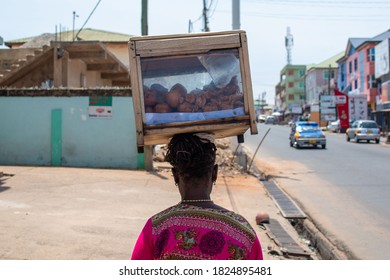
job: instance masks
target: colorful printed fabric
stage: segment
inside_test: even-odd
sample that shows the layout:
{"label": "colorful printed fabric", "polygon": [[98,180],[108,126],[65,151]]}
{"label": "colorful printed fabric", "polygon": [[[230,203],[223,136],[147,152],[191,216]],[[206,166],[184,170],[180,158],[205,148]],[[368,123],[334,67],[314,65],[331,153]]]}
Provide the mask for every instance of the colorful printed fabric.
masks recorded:
{"label": "colorful printed fabric", "polygon": [[158,260],[162,259],[205,260],[246,260],[262,260],[263,258],[260,243],[255,232],[248,222],[242,216],[227,210],[219,210],[183,204],[178,204],[167,209],[155,215],[148,220],[141,233],[136,243],[131,259],[136,260]]}

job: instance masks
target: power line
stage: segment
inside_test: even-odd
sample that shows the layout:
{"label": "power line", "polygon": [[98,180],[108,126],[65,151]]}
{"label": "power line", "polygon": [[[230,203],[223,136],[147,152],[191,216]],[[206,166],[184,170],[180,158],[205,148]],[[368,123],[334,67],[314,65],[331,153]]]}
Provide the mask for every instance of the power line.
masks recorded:
{"label": "power line", "polygon": [[[273,18],[277,19],[281,18],[286,19],[307,20],[312,21],[330,20],[341,21],[372,21],[374,22],[389,21],[389,16],[385,14],[381,15],[376,14],[374,15],[366,15],[368,14],[360,15],[349,15],[341,14],[343,15],[327,14],[297,14],[290,14],[272,13],[250,12],[242,12],[241,10],[241,15],[256,17],[269,18]],[[230,13],[230,11],[225,11],[220,10],[217,12],[226,13]]]}
{"label": "power line", "polygon": [[78,32],[74,37],[74,38],[78,38],[77,37],[79,34],[81,32],[88,21],[98,6],[100,4],[101,0],[99,0],[98,3],[97,3],[92,11],[85,22],[84,23],[83,25]]}
{"label": "power line", "polygon": [[382,2],[377,1],[371,2],[357,2],[339,1],[335,2],[329,1],[321,1],[317,0],[307,1],[297,0],[293,1],[281,0],[276,1],[270,0],[244,0],[247,2],[256,3],[260,5],[264,4],[270,6],[280,6],[287,7],[285,6],[300,7],[304,8],[309,7],[314,7],[319,8],[317,7],[336,9],[376,9],[381,10],[386,9],[390,9],[390,1]]}
{"label": "power line", "polygon": [[360,5],[370,5],[370,6],[379,4],[390,5],[390,3],[388,0],[380,1],[360,1],[356,0],[348,1],[342,1],[336,0],[332,1],[316,0],[276,0],[278,1],[272,0],[246,0],[244,1],[253,2],[264,2],[272,4],[280,5],[281,3],[282,5],[289,4],[298,4],[303,5],[307,4],[312,5],[319,5],[317,4],[330,5],[337,6],[341,4],[345,4],[353,6]]}

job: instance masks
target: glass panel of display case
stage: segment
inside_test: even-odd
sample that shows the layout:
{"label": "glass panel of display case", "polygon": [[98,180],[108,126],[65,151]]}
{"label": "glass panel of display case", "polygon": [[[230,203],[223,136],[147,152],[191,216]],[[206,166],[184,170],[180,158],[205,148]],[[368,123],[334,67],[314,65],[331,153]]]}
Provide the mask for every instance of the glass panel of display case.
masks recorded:
{"label": "glass panel of display case", "polygon": [[206,54],[194,54],[179,56],[151,57],[141,58],[141,65],[146,125],[158,125],[170,123],[207,120],[240,116],[244,116],[244,101],[242,89],[242,80],[240,70],[240,62],[237,48],[227,50],[217,50],[211,51]]}

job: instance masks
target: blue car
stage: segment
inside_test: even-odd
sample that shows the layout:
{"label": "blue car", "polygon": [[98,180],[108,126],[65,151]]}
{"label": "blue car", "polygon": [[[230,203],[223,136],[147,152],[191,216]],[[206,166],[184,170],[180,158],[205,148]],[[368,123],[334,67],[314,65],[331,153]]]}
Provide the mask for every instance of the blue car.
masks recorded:
{"label": "blue car", "polygon": [[298,121],[291,126],[291,130],[289,138],[290,144],[291,147],[300,148],[306,146],[312,147],[316,147],[321,146],[322,150],[326,148],[326,138],[324,134],[319,127],[318,123],[310,121]]}

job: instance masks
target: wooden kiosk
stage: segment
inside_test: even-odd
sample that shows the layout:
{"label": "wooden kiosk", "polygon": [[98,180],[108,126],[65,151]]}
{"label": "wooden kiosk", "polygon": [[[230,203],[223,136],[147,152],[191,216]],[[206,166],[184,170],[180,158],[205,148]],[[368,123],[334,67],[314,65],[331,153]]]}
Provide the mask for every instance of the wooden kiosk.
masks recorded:
{"label": "wooden kiosk", "polygon": [[143,146],[162,144],[166,144],[174,134],[194,132],[205,132],[213,134],[215,138],[238,136],[239,142],[243,142],[243,135],[249,128],[252,134],[258,134],[254,107],[246,35],[245,31],[226,31],[191,34],[156,36],[149,36],[131,37],[129,44],[130,71],[135,118],[136,122],[137,144],[139,151],[143,152]]}

